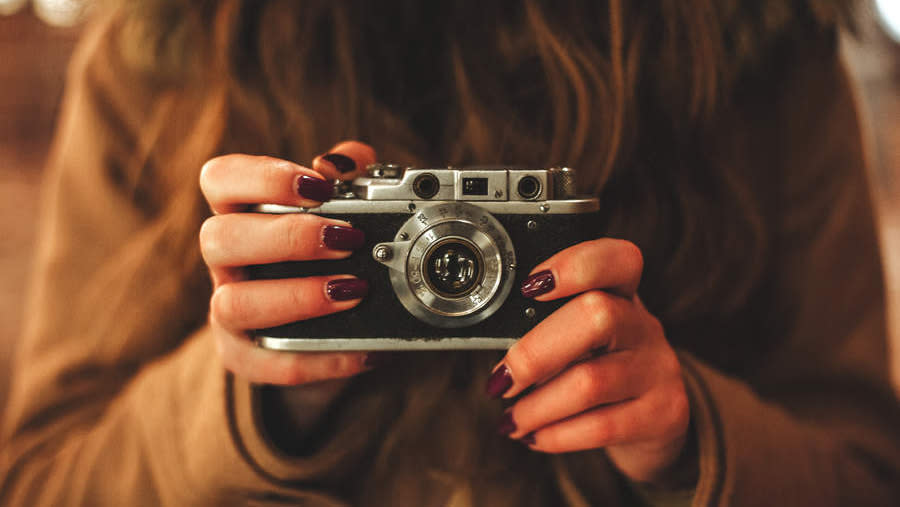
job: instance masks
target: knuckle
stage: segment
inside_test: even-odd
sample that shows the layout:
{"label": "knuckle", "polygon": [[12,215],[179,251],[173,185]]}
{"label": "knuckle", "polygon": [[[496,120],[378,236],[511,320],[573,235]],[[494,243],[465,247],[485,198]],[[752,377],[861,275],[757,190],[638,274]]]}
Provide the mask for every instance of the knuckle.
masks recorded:
{"label": "knuckle", "polygon": [[355,355],[337,353],[324,355],[315,359],[315,364],[310,364],[308,356],[291,364],[289,368],[284,370],[278,379],[279,383],[290,385],[308,384],[310,383],[352,376],[361,371],[361,362]]}
{"label": "knuckle", "polygon": [[233,284],[227,283],[216,288],[212,295],[210,303],[210,308],[211,316],[218,322],[228,325],[240,320],[242,315],[245,311],[239,295],[240,291],[236,290]]}
{"label": "knuckle", "polygon": [[541,432],[539,437],[537,433],[535,435],[535,441],[539,444],[541,452],[548,454],[560,454],[570,451],[563,444],[560,438],[552,431],[545,432]]}
{"label": "knuckle", "polygon": [[366,158],[374,161],[376,158],[376,153],[373,147],[368,144],[360,142],[359,144]]}
{"label": "knuckle", "polygon": [[312,381],[308,369],[304,364],[298,362],[294,362],[289,367],[284,369],[279,377],[275,380],[277,384],[288,385],[299,385],[308,383]]}
{"label": "knuckle", "polygon": [[628,268],[636,272],[642,272],[644,263],[643,255],[641,250],[635,243],[626,240],[622,240],[622,254],[623,261]]}
{"label": "knuckle", "polygon": [[360,371],[361,363],[358,357],[346,354],[336,354],[327,365],[328,378],[339,378],[351,376],[359,372]]}
{"label": "knuckle", "polygon": [[535,372],[539,370],[540,354],[529,340],[516,343],[510,350],[507,355],[506,362],[508,364],[515,381],[521,383],[530,383],[529,380],[535,377]]}
{"label": "knuckle", "polygon": [[261,156],[260,175],[264,180],[271,184],[275,184],[276,182],[280,182],[283,177],[287,176],[292,177],[298,169],[297,165],[285,160],[267,156]]}
{"label": "knuckle", "polygon": [[[649,336],[662,338],[664,341],[666,335],[665,330],[660,320],[651,314],[645,313],[644,315],[649,317],[643,320],[647,327],[646,332]],[[677,364],[677,357],[674,358]],[[674,352],[671,356],[675,356]]]}
{"label": "knuckle", "polygon": [[209,263],[210,258],[214,257],[216,253],[221,249],[222,244],[221,240],[223,227],[221,221],[218,216],[214,216],[205,220],[201,226],[199,233],[199,240],[201,252],[205,260]]}
{"label": "knuckle", "polygon": [[578,366],[574,371],[576,388],[583,396],[590,398],[596,398],[602,391],[605,384],[601,368],[592,363],[586,363]]}
{"label": "knuckle", "polygon": [[661,355],[664,356],[659,360],[660,364],[660,370],[666,372],[666,374],[676,382],[681,383],[681,366],[677,355],[670,349]]}
{"label": "knuckle", "polygon": [[579,299],[582,306],[582,310],[592,315],[598,313],[602,313],[608,304],[601,291],[592,290],[582,294]]}
{"label": "knuckle", "polygon": [[220,180],[228,156],[218,156],[205,162],[201,168],[199,178],[201,190],[205,196],[208,196],[211,189],[213,189],[218,180]]}
{"label": "knuckle", "polygon": [[614,442],[616,431],[616,423],[612,417],[596,416],[593,419],[590,429],[591,439],[596,446],[604,446]]}
{"label": "knuckle", "polygon": [[313,233],[314,228],[309,225],[305,215],[287,214],[279,218],[283,232],[280,236],[285,243],[285,247],[290,252],[296,254],[302,254],[309,253],[318,243],[317,239]]}
{"label": "knuckle", "polygon": [[602,291],[597,290],[593,290],[585,293],[580,296],[580,302],[582,306],[582,310],[587,317],[595,332],[602,333],[608,330],[617,319],[616,308],[608,294]]}

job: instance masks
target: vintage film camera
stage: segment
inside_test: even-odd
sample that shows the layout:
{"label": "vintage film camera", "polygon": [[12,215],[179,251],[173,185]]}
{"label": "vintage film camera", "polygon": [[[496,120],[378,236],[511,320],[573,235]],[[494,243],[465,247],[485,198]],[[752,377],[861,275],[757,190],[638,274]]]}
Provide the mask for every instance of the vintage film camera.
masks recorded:
{"label": "vintage film camera", "polygon": [[300,351],[345,350],[505,349],[565,301],[539,302],[523,297],[518,288],[534,266],[562,249],[600,235],[597,198],[575,196],[573,171],[567,168],[527,169],[504,167],[477,167],[429,169],[377,164],[368,167],[368,175],[336,187],[334,198],[314,209],[269,205],[258,206],[259,213],[310,213],[345,220],[366,233],[366,244],[345,260],[287,262],[249,267],[251,279],[270,279],[346,273],[368,280],[371,290],[358,306],[348,311],[257,331],[257,343],[264,348]]}

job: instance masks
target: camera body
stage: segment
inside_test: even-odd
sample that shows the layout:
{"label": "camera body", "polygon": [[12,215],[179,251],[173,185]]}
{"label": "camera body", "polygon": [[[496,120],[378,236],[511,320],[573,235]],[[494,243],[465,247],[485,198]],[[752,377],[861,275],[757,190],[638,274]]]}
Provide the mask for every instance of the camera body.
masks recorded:
{"label": "camera body", "polygon": [[574,196],[574,173],[568,168],[528,169],[504,167],[408,168],[387,164],[374,164],[367,169],[370,175],[336,186],[334,199],[312,209],[261,204],[256,211],[268,213],[312,213],[349,222],[366,233],[366,244],[346,259],[337,260],[275,263],[248,267],[250,279],[272,279],[348,273],[369,281],[370,292],[353,310],[255,331],[257,343],[264,348],[301,351],[354,350],[504,349],[566,301],[538,302],[520,295],[519,287],[534,266],[566,247],[600,236],[598,199]]}

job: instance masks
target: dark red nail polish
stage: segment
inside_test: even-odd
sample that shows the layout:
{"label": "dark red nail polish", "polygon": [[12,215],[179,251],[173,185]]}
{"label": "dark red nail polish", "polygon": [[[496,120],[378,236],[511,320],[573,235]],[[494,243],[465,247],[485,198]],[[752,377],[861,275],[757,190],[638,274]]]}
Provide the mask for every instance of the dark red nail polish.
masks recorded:
{"label": "dark red nail polish", "polygon": [[353,250],[362,246],[365,241],[365,235],[363,231],[352,227],[333,225],[323,227],[323,243],[328,249],[335,250]]}
{"label": "dark red nail polish", "polygon": [[300,175],[297,184],[297,193],[302,197],[316,201],[323,202],[327,201],[333,196],[334,190],[334,185],[328,181],[307,175]]}
{"label": "dark red nail polish", "polygon": [[529,298],[533,298],[549,292],[555,288],[555,281],[552,272],[549,270],[544,270],[528,277],[523,283],[521,287],[521,291],[522,295]]}
{"label": "dark red nail polish", "polygon": [[364,366],[372,368],[381,367],[391,363],[397,359],[398,353],[381,351],[368,352],[364,361]]}
{"label": "dark red nail polish", "polygon": [[525,444],[530,446],[535,444],[535,437],[533,432],[527,434],[520,439],[521,442]]}
{"label": "dark red nail polish", "polygon": [[338,153],[328,153],[321,158],[333,164],[340,173],[345,173],[350,172],[356,169],[356,163],[352,158]]}
{"label": "dark red nail polish", "polygon": [[511,412],[507,411],[503,415],[498,425],[497,430],[499,435],[503,436],[507,436],[516,431],[516,425],[513,419]]}
{"label": "dark red nail polish", "polygon": [[509,370],[505,365],[501,365],[489,378],[486,384],[485,390],[487,395],[492,398],[497,398],[503,395],[512,386],[513,382]]}
{"label": "dark red nail polish", "polygon": [[326,291],[330,299],[337,301],[343,301],[361,298],[367,294],[369,286],[367,281],[355,278],[339,279],[329,281],[326,286]]}

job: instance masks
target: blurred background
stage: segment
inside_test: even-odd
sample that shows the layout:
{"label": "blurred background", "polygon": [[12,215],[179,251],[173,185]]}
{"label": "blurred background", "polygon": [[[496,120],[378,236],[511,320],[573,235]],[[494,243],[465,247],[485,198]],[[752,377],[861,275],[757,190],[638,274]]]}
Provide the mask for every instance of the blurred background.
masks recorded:
{"label": "blurred background", "polygon": [[[0,310],[0,372],[6,372],[20,332],[25,283],[32,264],[40,182],[62,91],[67,62],[85,20],[90,14],[88,0],[0,0],[0,155]],[[888,300],[891,308],[892,358],[897,386],[900,390],[900,0],[871,0],[862,14],[862,29],[859,38],[845,37],[843,43],[846,58],[858,82],[863,113],[871,134],[872,180],[878,202],[885,266],[888,276]],[[9,374],[0,373],[0,411],[4,405],[8,389]]]}

